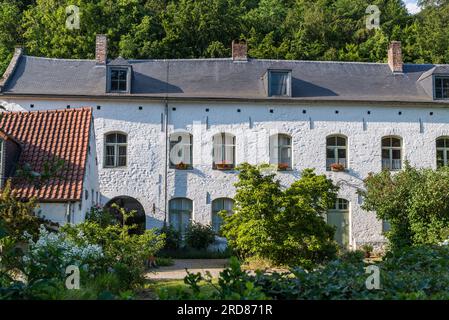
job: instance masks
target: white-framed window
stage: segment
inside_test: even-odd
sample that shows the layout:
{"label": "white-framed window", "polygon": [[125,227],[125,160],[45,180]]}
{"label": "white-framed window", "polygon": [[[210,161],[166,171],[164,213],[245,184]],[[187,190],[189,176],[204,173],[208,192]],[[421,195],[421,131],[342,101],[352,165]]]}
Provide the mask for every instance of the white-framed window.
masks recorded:
{"label": "white-framed window", "polygon": [[440,168],[438,167],[448,166],[449,154],[449,137],[440,137],[436,139],[436,153],[437,167]]}
{"label": "white-framed window", "polygon": [[268,70],[268,96],[270,97],[274,96],[283,97],[287,97],[291,96],[291,70]]}
{"label": "white-framed window", "polygon": [[169,201],[169,224],[176,230],[184,234],[186,231],[192,220],[193,205],[193,201],[187,198],[174,198]]}
{"label": "white-framed window", "polygon": [[110,67],[109,72],[109,91],[112,92],[127,92],[128,90],[128,68],[122,68]]}
{"label": "white-framed window", "polygon": [[222,217],[218,214],[222,211],[226,211],[230,216],[233,212],[234,200],[230,198],[218,198],[212,201],[212,226],[214,231],[218,234],[223,223],[223,221]]}
{"label": "white-framed window", "polygon": [[292,167],[292,139],[290,135],[284,134],[277,134],[270,137],[270,164],[277,165],[280,170],[291,169]]}
{"label": "white-framed window", "polygon": [[191,169],[193,162],[193,137],[190,133],[184,132],[177,132],[170,135],[170,152],[169,156],[170,162],[170,168],[183,169]]}
{"label": "white-framed window", "polygon": [[435,99],[449,99],[449,76],[435,76],[434,80],[435,82]]}
{"label": "white-framed window", "polygon": [[213,136],[213,150],[212,154],[213,158],[213,169],[225,170],[234,169],[235,167],[235,148],[236,138],[234,135],[227,133],[219,133]]}
{"label": "white-framed window", "polygon": [[104,167],[108,168],[125,167],[127,164],[127,135],[123,133],[117,132],[113,132],[105,135]]}
{"label": "white-framed window", "polygon": [[333,165],[341,165],[345,170],[347,167],[347,137],[340,135],[333,135],[326,137],[326,170],[330,171]]}
{"label": "white-framed window", "polygon": [[391,137],[386,137],[382,138],[382,169],[387,170],[394,171],[401,170],[402,166],[402,141],[400,137],[393,137],[389,136]]}

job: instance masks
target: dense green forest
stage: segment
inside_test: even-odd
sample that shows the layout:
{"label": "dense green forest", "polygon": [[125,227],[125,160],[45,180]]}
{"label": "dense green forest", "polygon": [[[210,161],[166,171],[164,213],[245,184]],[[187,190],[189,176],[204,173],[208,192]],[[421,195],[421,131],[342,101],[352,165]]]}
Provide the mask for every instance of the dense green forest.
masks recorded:
{"label": "dense green forest", "polygon": [[[405,62],[430,63],[449,63],[449,0],[420,0],[421,12],[415,15],[409,14],[402,0],[34,0],[0,0],[0,72],[4,70],[16,45],[24,46],[28,55],[67,58],[94,58],[95,34],[104,32],[110,38],[109,51],[111,57],[122,56],[126,58],[168,58],[229,57],[231,40],[242,37],[248,40],[250,57],[258,58],[370,61],[377,62],[386,60],[386,50],[390,40],[402,40]],[[367,30],[366,26],[367,6],[375,4],[380,10],[380,29]],[[68,15],[65,8],[70,5],[77,5],[80,11],[80,29],[69,30],[66,26]]]}

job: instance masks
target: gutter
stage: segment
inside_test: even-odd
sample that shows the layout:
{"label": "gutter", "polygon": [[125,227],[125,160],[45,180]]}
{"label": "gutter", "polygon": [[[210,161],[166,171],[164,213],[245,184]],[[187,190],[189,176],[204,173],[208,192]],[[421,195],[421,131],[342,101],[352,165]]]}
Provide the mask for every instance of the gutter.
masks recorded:
{"label": "gutter", "polygon": [[357,105],[363,104],[368,105],[377,105],[381,104],[388,105],[395,105],[417,107],[423,106],[445,108],[449,107],[449,101],[432,100],[426,101],[421,101],[417,100],[413,101],[393,100],[383,100],[343,99],[339,100],[333,99],[283,99],[261,98],[209,97],[164,97],[129,95],[116,95],[112,96],[98,95],[65,95],[43,94],[32,94],[0,93],[4,99],[20,99],[29,98],[27,99],[58,100],[67,99],[93,101],[91,100],[104,101],[114,101],[121,100],[128,101],[145,102],[149,101],[162,103],[171,102],[205,102],[246,103],[268,103],[282,105],[327,104],[331,103],[336,104],[346,105],[350,104]]}

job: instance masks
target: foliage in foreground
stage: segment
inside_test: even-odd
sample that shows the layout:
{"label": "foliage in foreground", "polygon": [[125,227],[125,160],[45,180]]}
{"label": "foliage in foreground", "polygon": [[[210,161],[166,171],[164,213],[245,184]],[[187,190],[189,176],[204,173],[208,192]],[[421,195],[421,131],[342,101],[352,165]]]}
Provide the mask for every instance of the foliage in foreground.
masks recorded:
{"label": "foliage in foreground", "polygon": [[[290,273],[265,273],[258,271],[255,275],[242,271],[236,258],[232,258],[230,267],[220,274],[218,281],[212,281],[211,277],[204,277],[199,274],[189,274],[184,281],[189,287],[188,291],[179,289],[168,298],[161,290],[161,298],[182,299],[273,299],[281,300],[288,299],[313,300],[356,300],[373,299],[377,300],[416,299],[430,299],[445,300],[449,299],[449,246],[426,246],[405,248],[388,254],[383,261],[376,264],[380,269],[380,289],[368,290],[365,283],[370,274],[365,272],[366,265],[363,260],[363,252],[352,252],[319,268],[309,272],[301,268],[293,268]],[[204,280],[215,290],[205,292],[202,289]]]}
{"label": "foliage in foreground", "polygon": [[417,169],[406,164],[405,169],[392,175],[388,170],[377,174],[371,174],[365,181],[366,191],[361,192],[364,198],[363,209],[370,211],[375,211],[379,219],[387,220],[392,227],[386,234],[392,249],[396,249],[405,246],[416,246],[428,244],[437,244],[449,238],[449,168],[445,167],[436,170],[430,169]]}
{"label": "foliage in foreground", "polygon": [[[76,226],[66,225],[57,233],[48,231],[42,226],[36,241],[26,234],[28,243],[19,243],[16,237],[10,235],[2,229],[0,243],[2,247],[0,269],[0,299],[112,299],[117,298],[128,299],[132,297],[132,291],[143,284],[143,276],[147,259],[158,251],[163,245],[164,236],[158,235],[152,230],[147,230],[142,236],[129,233],[136,226],[120,225],[111,225],[104,227],[95,222],[89,221]],[[68,265],[78,266],[80,271],[80,290],[68,290],[65,286],[67,276],[65,272]],[[120,209],[126,220],[134,214]]]}
{"label": "foliage in foreground", "polygon": [[266,170],[267,166],[252,166],[248,164],[244,164],[239,167],[239,180],[236,184],[236,192],[234,210],[232,215],[222,214],[224,222],[222,233],[227,239],[230,245],[244,258],[255,256],[269,259],[280,265],[299,265],[305,268],[309,269],[334,257],[337,251],[337,245],[333,239],[334,228],[328,225],[323,218],[329,209],[335,202],[338,188],[324,175],[317,175],[311,170],[304,170],[300,179],[295,182],[288,188],[283,190],[279,181],[275,179],[275,174]]}

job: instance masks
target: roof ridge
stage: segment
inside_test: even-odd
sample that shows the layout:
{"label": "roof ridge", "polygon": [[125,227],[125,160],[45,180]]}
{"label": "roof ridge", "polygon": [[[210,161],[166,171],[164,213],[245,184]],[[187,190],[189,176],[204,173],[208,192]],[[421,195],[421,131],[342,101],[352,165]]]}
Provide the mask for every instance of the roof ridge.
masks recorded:
{"label": "roof ridge", "polygon": [[88,111],[92,111],[92,107],[84,106],[85,107],[81,107],[66,109],[53,109],[39,110],[19,111],[8,111],[2,113],[6,114],[36,114],[55,113],[68,113],[73,112]]}
{"label": "roof ridge", "polygon": [[[247,62],[254,61],[268,62],[291,63],[312,63],[335,64],[355,64],[378,65],[388,65],[387,62],[355,61],[321,60],[312,60],[290,59],[279,59],[257,58],[249,58]],[[147,62],[174,62],[178,61],[180,62],[209,61],[213,62],[214,61],[218,62],[225,61],[233,61],[232,58],[185,58],[163,59],[155,58],[157,59],[126,59],[121,56],[111,60],[112,62],[120,58],[130,63]],[[84,59],[62,58],[55,58],[24,55],[24,57],[46,60],[63,61],[78,61],[95,62],[95,59]],[[449,64],[418,63],[407,62],[403,65],[434,66],[449,66]]]}

